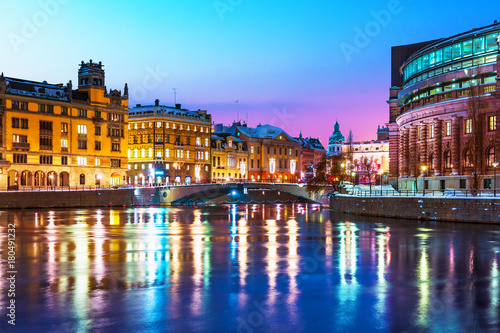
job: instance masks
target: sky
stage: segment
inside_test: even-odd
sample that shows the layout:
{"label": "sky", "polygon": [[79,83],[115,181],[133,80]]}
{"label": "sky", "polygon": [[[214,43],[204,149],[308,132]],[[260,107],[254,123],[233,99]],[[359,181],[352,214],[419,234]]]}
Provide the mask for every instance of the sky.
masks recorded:
{"label": "sky", "polygon": [[130,96],[129,105],[152,105],[157,98],[164,105],[174,105],[174,87],[177,101],[183,108],[208,110],[214,122],[228,124],[236,120],[247,121],[249,126],[268,123],[282,128],[291,136],[319,137],[326,148],[336,120],[346,138],[351,128],[355,141],[376,139],[377,126],[388,123],[391,47],[445,37],[490,24],[500,19],[500,2],[496,1],[361,0],[357,1],[211,0],[116,1],[26,0],[26,1],[1,1],[0,40],[0,70],[5,76],[52,83],[77,82],[78,65],[83,60],[102,61],[105,67],[107,89],[122,89],[128,82]]}

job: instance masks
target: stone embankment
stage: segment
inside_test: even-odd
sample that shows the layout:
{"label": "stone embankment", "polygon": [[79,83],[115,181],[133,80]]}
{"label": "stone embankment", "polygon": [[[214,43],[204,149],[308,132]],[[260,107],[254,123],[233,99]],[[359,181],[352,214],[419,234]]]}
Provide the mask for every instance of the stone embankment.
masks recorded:
{"label": "stone embankment", "polygon": [[344,195],[331,196],[330,205],[330,210],[353,214],[371,216],[399,218],[444,221],[486,223],[500,223],[500,198],[475,198],[445,197],[360,197]]}
{"label": "stone embankment", "polygon": [[18,191],[0,192],[0,209],[46,208],[85,207],[126,206],[135,205],[153,205],[158,204],[159,198],[154,188],[128,188],[124,189],[81,190],[63,191]]}

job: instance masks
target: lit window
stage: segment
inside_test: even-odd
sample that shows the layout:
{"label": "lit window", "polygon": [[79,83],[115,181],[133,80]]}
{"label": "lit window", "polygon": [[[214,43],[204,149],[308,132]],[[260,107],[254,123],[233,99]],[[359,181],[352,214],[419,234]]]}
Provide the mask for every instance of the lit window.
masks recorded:
{"label": "lit window", "polygon": [[154,149],[150,148],[149,147],[148,154],[149,157],[153,157],[153,150]]}
{"label": "lit window", "polygon": [[68,139],[61,139],[61,148],[68,148]]}
{"label": "lit window", "polygon": [[87,125],[79,125],[77,126],[78,134],[86,135],[87,133]]}
{"label": "lit window", "polygon": [[466,119],[465,122],[465,133],[468,134],[472,132],[472,119]]}
{"label": "lit window", "polygon": [[141,149],[141,157],[144,158],[146,157],[146,154],[145,149]]}
{"label": "lit window", "polygon": [[452,122],[448,121],[446,122],[445,123],[445,136],[450,136],[451,134],[451,123]]}
{"label": "lit window", "polygon": [[430,138],[434,138],[435,134],[435,124],[430,124]]}
{"label": "lit window", "polygon": [[207,152],[205,152],[205,160],[209,160],[209,153]]}
{"label": "lit window", "polygon": [[101,159],[99,158],[95,158],[95,166],[100,166],[101,164]]}
{"label": "lit window", "polygon": [[77,157],[77,164],[79,165],[86,166],[87,164],[87,158],[85,157],[79,157],[81,156]]}
{"label": "lit window", "polygon": [[165,157],[169,158],[170,156],[170,151],[171,150],[167,149],[165,151]]}
{"label": "lit window", "polygon": [[495,131],[496,129],[496,116],[492,116],[488,117],[488,131]]}
{"label": "lit window", "polygon": [[136,148],[134,151],[134,158],[138,158],[138,151]]}

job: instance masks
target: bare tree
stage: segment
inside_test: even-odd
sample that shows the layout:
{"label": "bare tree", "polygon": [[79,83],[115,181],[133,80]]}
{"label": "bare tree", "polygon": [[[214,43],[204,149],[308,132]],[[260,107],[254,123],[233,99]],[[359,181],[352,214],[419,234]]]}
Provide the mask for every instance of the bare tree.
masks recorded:
{"label": "bare tree", "polygon": [[323,157],[323,159],[314,166],[315,170],[315,173],[310,172],[306,178],[306,189],[308,193],[318,193],[324,190],[325,186],[332,186],[334,191],[339,191],[339,188],[342,181],[346,180],[348,176],[346,174],[343,165],[342,165],[346,157],[343,154],[333,155],[329,158]]}
{"label": "bare tree", "polygon": [[483,177],[482,173],[483,161],[483,136],[484,116],[489,106],[482,96],[482,89],[480,85],[482,78],[481,71],[479,68],[474,70],[469,71],[470,85],[467,103],[467,117],[465,127],[466,132],[470,132],[469,137],[468,144],[471,154],[471,175],[469,184],[469,188],[473,196],[478,194],[481,187]]}
{"label": "bare tree", "polygon": [[354,156],[353,141],[353,137],[352,130],[349,130],[349,133],[347,141],[347,146],[344,157],[347,163],[346,168],[347,173],[350,175],[354,169]]}
{"label": "bare tree", "polygon": [[366,171],[368,178],[370,189],[370,195],[372,191],[371,177],[372,165],[372,158],[368,156],[364,155],[360,158],[360,165],[363,170]]}

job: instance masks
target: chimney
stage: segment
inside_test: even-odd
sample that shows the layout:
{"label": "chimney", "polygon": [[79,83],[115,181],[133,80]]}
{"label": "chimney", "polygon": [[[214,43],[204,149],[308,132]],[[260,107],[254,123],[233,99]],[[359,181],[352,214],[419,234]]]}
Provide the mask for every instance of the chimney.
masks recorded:
{"label": "chimney", "polygon": [[141,104],[136,104],[136,107],[141,107]]}
{"label": "chimney", "polygon": [[159,105],[159,99],[156,99],[155,102],[155,106],[158,107]]}
{"label": "chimney", "polygon": [[181,104],[177,103],[176,105],[175,103],[175,108],[177,109],[181,109]]}

